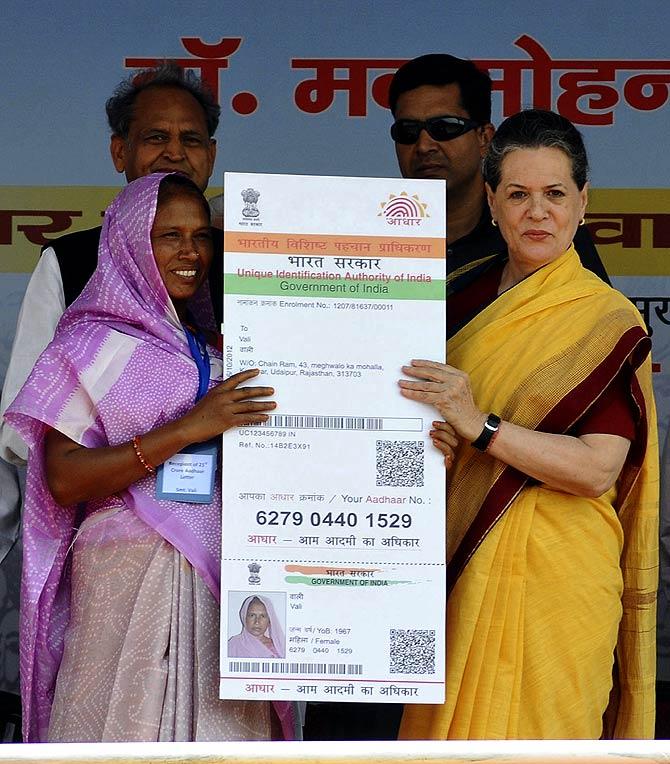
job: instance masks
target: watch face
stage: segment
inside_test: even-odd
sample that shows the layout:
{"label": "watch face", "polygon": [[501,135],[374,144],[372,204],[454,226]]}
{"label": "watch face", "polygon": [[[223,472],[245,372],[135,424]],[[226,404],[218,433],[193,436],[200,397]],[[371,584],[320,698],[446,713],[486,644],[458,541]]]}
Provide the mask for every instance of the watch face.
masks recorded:
{"label": "watch face", "polygon": [[470,444],[475,448],[483,452],[486,451],[494,435],[498,430],[501,421],[500,417],[492,413],[488,415],[488,416],[483,429],[479,436]]}

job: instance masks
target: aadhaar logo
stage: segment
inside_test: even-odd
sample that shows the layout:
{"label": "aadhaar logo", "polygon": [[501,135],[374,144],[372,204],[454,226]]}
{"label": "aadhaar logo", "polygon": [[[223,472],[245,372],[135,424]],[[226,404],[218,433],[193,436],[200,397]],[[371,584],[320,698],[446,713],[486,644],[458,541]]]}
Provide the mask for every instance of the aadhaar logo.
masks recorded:
{"label": "aadhaar logo", "polygon": [[409,195],[404,191],[398,195],[390,194],[388,200],[381,202],[381,210],[377,216],[384,216],[388,224],[393,225],[398,225],[413,226],[420,225],[423,219],[429,216],[427,212],[427,204],[420,201],[418,195]]}

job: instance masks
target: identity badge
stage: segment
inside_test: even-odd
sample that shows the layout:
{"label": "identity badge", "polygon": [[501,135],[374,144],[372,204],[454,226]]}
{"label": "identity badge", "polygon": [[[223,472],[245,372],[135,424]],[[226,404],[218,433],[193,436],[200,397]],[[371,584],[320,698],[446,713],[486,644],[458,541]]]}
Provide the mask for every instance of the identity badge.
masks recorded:
{"label": "identity badge", "polygon": [[170,457],[161,465],[157,468],[156,493],[156,498],[177,501],[199,503],[212,503],[217,459],[217,444],[210,442],[198,444],[193,444]]}

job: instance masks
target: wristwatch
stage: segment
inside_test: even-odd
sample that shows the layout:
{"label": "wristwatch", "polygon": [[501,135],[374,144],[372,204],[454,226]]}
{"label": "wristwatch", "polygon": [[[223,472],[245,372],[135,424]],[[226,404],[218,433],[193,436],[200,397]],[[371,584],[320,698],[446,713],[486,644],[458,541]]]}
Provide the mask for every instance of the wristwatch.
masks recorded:
{"label": "wristwatch", "polygon": [[483,429],[479,436],[471,443],[472,447],[482,452],[485,452],[491,443],[494,436],[498,431],[501,421],[500,417],[493,413],[489,413]]}

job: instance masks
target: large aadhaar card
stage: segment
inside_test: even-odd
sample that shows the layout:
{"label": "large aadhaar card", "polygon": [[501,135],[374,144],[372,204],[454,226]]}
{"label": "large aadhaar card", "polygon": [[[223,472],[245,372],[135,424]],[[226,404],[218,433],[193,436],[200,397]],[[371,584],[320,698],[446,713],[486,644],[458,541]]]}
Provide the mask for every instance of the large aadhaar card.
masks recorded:
{"label": "large aadhaar card", "polygon": [[[445,183],[438,181],[227,173],[225,177],[224,376],[249,368],[259,368],[262,374],[250,384],[273,386],[277,406],[266,425],[234,428],[223,436],[223,502],[220,697],[251,699],[436,703],[444,701],[445,541],[445,463],[428,436],[437,411],[400,396],[401,367],[415,357],[445,361]],[[249,610],[267,626],[263,634],[250,620]]]}

